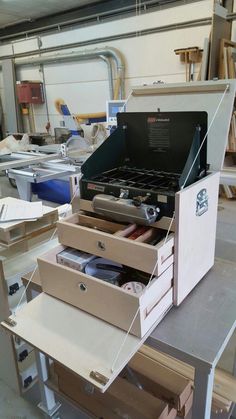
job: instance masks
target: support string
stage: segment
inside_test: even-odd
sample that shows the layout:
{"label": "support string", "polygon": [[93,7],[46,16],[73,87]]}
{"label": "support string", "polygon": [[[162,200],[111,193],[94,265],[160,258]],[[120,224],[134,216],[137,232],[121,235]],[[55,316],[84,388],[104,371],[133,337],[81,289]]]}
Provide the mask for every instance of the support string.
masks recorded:
{"label": "support string", "polygon": [[207,131],[200,146],[191,166],[185,180],[183,185],[181,189],[183,189],[184,188],[189,177],[196,161],[203,146],[205,142],[213,124],[218,112],[220,107],[222,103],[226,93],[229,88],[229,85],[227,85],[223,93],[221,98],[215,111],[212,119],[210,123]]}
{"label": "support string", "polygon": [[[138,307],[138,308],[131,323],[129,328],[125,336],[117,353],[112,364],[111,368],[111,372],[113,373],[115,368],[115,366],[124,346],[132,328],[135,321],[140,311],[140,307]],[[157,260],[153,270],[151,274],[147,285],[145,288],[144,293],[146,292],[150,285],[153,278],[155,274],[156,269],[158,264],[158,258]],[[166,243],[175,217],[175,213],[173,213],[173,215],[170,221],[169,227],[168,228],[167,233],[165,237],[164,244]]]}
{"label": "support string", "polygon": [[[22,294],[20,299],[17,305],[15,311],[14,309],[13,315],[16,315],[16,311],[17,312],[22,301],[33,278],[33,277],[37,270],[38,266],[37,263],[31,275],[23,293]],[[70,203],[68,203],[68,208],[72,203],[73,200],[77,194],[77,193],[79,190],[79,185],[78,185],[71,199]],[[132,92],[131,90],[123,106],[121,112],[125,111],[125,107],[130,98],[132,94]],[[57,229],[58,228],[55,228],[52,235],[49,240],[49,242],[53,239],[56,233]],[[65,209],[65,212],[62,217],[63,219],[66,214],[67,210],[67,209]]]}
{"label": "support string", "polygon": [[[182,187],[182,189],[184,188],[193,168],[195,163],[204,144],[213,124],[217,115],[226,93],[229,88],[229,85],[227,85],[218,104],[211,121],[209,125],[208,129],[198,150],[191,166],[187,175],[184,183]],[[114,360],[111,367],[111,372],[113,373],[117,362],[124,346],[126,342],[131,330],[140,310],[140,308],[138,308],[127,332],[116,355],[115,354]],[[146,292],[152,280],[156,270],[158,262],[158,260],[157,260],[152,273],[150,277],[149,281],[144,291],[144,293]],[[166,243],[175,217],[175,213],[173,213],[173,216],[170,222],[170,224],[165,238],[164,243]]]}
{"label": "support string", "polygon": [[[23,299],[32,280],[38,268],[38,264],[36,263],[35,267],[31,275],[23,293],[22,294],[16,307],[12,314],[14,315],[12,316],[16,316],[16,314],[20,307],[20,305]],[[74,198],[76,197],[77,193],[79,190],[79,182],[77,186],[78,187],[76,187],[70,202],[69,202],[65,208],[65,210],[61,218],[63,219],[66,215],[67,211],[72,203]],[[53,240],[57,231],[57,227],[55,227],[51,236],[48,241],[49,242]]]}

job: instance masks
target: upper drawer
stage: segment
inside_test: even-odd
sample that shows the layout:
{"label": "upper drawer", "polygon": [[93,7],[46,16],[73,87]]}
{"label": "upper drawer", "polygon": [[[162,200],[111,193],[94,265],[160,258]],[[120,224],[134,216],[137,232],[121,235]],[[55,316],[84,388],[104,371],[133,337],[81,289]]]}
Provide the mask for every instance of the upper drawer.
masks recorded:
{"label": "upper drawer", "polygon": [[77,213],[63,220],[58,222],[58,237],[61,244],[112,260],[148,273],[152,273],[158,276],[164,271],[173,263],[174,243],[174,236],[172,233],[168,236],[167,240],[163,239],[155,245],[140,242],[116,235],[115,234],[126,226],[124,225]]}

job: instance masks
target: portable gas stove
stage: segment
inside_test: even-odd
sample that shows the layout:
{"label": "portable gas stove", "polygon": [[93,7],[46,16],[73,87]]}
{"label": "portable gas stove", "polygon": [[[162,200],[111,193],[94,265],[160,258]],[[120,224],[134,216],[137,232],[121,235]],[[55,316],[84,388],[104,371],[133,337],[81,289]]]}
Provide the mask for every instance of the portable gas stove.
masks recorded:
{"label": "portable gas stove", "polygon": [[135,222],[139,224],[149,225],[163,216],[173,216],[176,192],[205,176],[207,167],[206,160],[206,141],[202,146],[199,154],[196,159],[199,148],[206,134],[207,128],[207,112],[181,112],[139,113],[121,113],[117,115],[118,127],[110,136],[81,167],[82,176],[81,183],[81,199],[93,200],[93,207],[95,212],[119,221]]}

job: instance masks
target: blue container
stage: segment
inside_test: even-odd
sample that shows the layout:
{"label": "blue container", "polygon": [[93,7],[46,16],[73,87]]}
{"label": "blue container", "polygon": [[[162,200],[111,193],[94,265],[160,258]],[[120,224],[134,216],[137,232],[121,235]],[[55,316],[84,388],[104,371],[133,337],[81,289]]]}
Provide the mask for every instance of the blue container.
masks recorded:
{"label": "blue container", "polygon": [[71,199],[70,192],[70,185],[69,181],[63,180],[50,180],[45,182],[32,184],[32,192],[37,195],[39,199],[54,202],[60,204],[70,203]]}

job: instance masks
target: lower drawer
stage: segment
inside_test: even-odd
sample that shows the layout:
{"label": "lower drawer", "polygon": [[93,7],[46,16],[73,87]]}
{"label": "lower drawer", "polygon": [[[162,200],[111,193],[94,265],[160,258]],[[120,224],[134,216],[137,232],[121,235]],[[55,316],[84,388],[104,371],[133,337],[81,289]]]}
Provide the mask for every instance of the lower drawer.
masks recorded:
{"label": "lower drawer", "polygon": [[84,381],[78,376],[70,372],[58,364],[54,364],[54,369],[58,378],[58,387],[61,392],[75,402],[81,407],[98,418],[111,419],[121,418],[136,419],[174,419],[176,416],[176,410],[169,407],[167,403],[159,399],[147,391],[141,390],[123,378],[119,377],[113,382],[108,390],[103,394],[93,388],[94,387]]}
{"label": "lower drawer", "polygon": [[132,322],[131,333],[139,337],[143,337],[152,326],[164,317],[165,313],[169,310],[173,302],[173,265],[169,266],[160,276],[153,279],[149,286],[144,289],[141,294],[133,294],[117,286],[57,263],[56,256],[64,247],[58,246],[42,256],[38,260],[39,272],[42,284],[43,291],[70,304],[79,308],[116,326],[124,330],[129,330]]}

